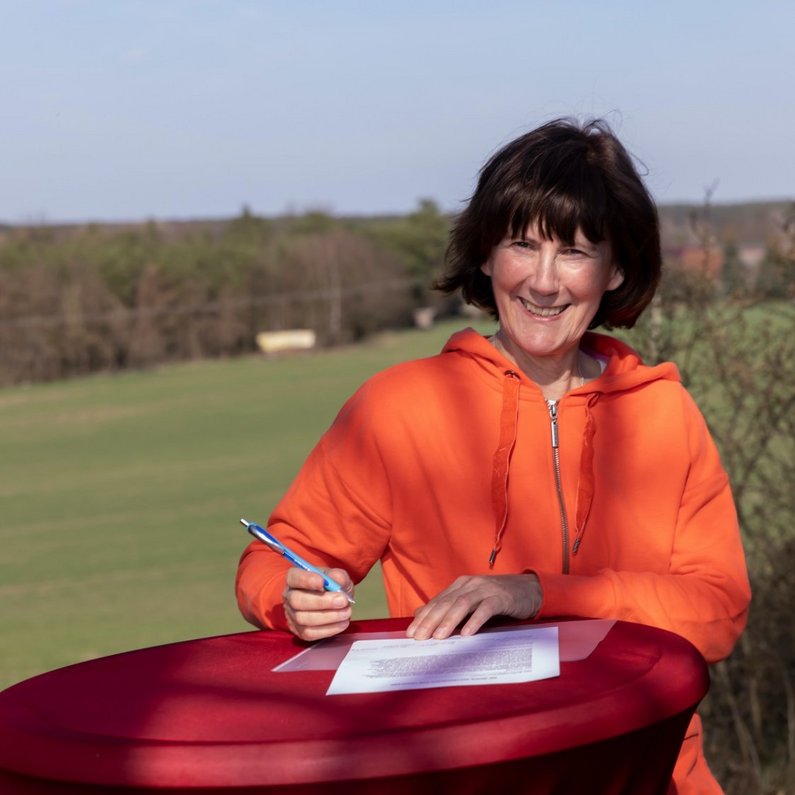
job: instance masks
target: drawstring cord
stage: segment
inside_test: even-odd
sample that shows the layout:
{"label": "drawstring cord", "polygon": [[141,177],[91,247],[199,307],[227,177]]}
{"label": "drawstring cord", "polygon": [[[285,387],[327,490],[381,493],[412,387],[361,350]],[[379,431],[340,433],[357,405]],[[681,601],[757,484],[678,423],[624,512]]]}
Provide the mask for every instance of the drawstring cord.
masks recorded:
{"label": "drawstring cord", "polygon": [[595,488],[595,479],[593,463],[594,453],[594,439],[596,431],[596,426],[592,411],[593,407],[599,398],[600,393],[592,393],[588,398],[586,405],[586,417],[580,461],[580,469],[575,514],[575,534],[572,549],[572,555],[576,555],[580,547],[593,500]]}
{"label": "drawstring cord", "polygon": [[494,454],[492,476],[492,503],[496,520],[495,541],[489,559],[489,568],[493,569],[496,558],[502,547],[502,538],[507,521],[508,509],[508,477],[510,461],[517,437],[520,380],[518,374],[510,369],[504,372],[503,391],[503,398],[500,422],[500,434],[498,447]]}

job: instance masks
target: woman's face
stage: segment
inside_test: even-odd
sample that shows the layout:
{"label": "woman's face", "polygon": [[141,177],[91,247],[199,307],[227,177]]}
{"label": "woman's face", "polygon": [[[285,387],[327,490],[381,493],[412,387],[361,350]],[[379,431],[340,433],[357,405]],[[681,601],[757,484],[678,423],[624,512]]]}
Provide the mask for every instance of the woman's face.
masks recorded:
{"label": "woman's face", "polygon": [[610,242],[592,243],[578,229],[573,245],[567,245],[555,238],[548,240],[543,238],[535,224],[530,224],[521,238],[507,236],[495,246],[481,270],[490,277],[499,317],[501,341],[520,365],[523,357],[563,359],[574,352],[596,313],[605,292],[617,288],[623,281],[622,274],[612,261]]}

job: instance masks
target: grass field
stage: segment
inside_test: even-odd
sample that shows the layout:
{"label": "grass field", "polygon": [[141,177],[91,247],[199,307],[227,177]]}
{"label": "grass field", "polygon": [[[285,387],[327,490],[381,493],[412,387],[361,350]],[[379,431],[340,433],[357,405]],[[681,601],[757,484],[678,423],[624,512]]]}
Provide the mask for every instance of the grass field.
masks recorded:
{"label": "grass field", "polygon": [[[238,521],[241,516],[263,522],[307,454],[345,400],[369,375],[395,362],[436,353],[460,322],[425,332],[409,331],[380,336],[363,346],[278,359],[248,358],[193,363],[140,372],[0,390],[0,606],[0,687],[65,664],[138,647],[250,628],[238,614],[232,589],[237,560],[248,538]],[[380,578],[371,576],[357,591],[357,618],[385,614]]]}

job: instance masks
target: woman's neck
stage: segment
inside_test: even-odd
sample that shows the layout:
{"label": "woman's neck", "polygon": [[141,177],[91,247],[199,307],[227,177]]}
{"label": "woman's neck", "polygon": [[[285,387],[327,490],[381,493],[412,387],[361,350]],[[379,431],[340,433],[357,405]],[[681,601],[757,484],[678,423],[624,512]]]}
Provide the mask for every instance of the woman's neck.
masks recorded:
{"label": "woman's neck", "polygon": [[532,357],[522,351],[517,350],[501,336],[498,330],[491,339],[493,345],[535,383],[538,385],[546,400],[560,400],[567,392],[583,386],[585,382],[598,376],[601,371],[600,365],[577,346],[559,356]]}

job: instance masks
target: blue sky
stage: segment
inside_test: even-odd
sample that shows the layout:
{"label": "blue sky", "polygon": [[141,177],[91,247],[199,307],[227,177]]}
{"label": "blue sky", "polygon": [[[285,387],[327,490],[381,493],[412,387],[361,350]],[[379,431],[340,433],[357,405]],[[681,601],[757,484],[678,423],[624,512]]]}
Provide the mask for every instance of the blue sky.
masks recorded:
{"label": "blue sky", "polygon": [[648,171],[647,182],[659,202],[700,201],[706,187],[716,183],[715,202],[795,197],[795,58],[792,53],[795,5],[791,0],[681,2],[526,0],[392,2],[341,0],[0,0],[0,220],[11,223],[232,216],[244,205],[265,215],[319,208],[336,214],[406,212],[427,196],[453,212],[469,197],[479,166],[500,144],[548,119],[561,115],[604,116]]}

